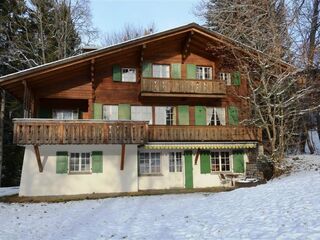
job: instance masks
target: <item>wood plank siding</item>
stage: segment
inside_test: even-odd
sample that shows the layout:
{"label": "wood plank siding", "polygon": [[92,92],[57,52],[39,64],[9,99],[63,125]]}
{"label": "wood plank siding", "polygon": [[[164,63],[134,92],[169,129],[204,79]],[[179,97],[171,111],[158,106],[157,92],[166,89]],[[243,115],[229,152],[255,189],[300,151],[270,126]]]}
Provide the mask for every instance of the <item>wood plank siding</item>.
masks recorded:
{"label": "wood plank siding", "polygon": [[188,142],[193,141],[261,141],[261,130],[242,126],[235,127],[233,126],[178,126],[148,125],[144,122],[130,121],[123,121],[111,122],[99,120],[76,120],[20,119],[14,119],[14,143],[21,145],[40,145],[63,144],[143,144],[149,142],[162,142],[184,141]]}
{"label": "wood plank siding", "polygon": [[163,142],[170,141],[181,141],[185,142],[200,141],[200,142],[207,141],[261,141],[262,137],[261,129],[247,127],[241,126],[233,127],[235,126],[158,126],[154,125],[148,127],[148,137],[150,142],[157,141]]}
{"label": "wood plank siding", "polygon": [[190,98],[190,94],[194,94],[200,97],[224,97],[226,94],[226,87],[225,83],[221,81],[209,80],[185,80],[161,79],[147,78],[143,78],[141,82],[141,96],[181,96],[181,94],[187,94]]}
{"label": "wood plank siding", "polygon": [[71,144],[142,144],[147,142],[147,130],[148,128],[147,123],[143,122],[127,121],[120,121],[114,122],[87,120],[66,120],[36,119],[14,119],[14,134],[13,143],[21,145],[34,145]]}

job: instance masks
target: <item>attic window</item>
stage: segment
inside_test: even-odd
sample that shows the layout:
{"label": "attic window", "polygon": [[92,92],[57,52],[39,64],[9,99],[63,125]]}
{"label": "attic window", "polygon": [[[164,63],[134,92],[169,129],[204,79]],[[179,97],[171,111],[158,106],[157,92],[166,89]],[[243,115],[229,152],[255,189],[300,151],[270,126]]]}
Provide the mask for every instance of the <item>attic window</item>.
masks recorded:
{"label": "attic window", "polygon": [[153,77],[158,78],[170,78],[170,67],[169,65],[159,64],[153,64]]}
{"label": "attic window", "polygon": [[211,80],[212,78],[212,67],[198,66],[196,66],[196,77],[197,79],[206,80]]}
{"label": "attic window", "polygon": [[122,82],[136,82],[136,69],[134,68],[122,68]]}

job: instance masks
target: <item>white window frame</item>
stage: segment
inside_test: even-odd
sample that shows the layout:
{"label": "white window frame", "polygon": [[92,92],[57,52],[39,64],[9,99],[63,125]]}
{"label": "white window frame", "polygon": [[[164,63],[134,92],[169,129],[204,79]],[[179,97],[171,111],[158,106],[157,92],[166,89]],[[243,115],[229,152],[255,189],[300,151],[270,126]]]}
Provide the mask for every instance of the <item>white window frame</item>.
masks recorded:
{"label": "white window frame", "polygon": [[203,80],[212,80],[212,74],[213,70],[211,66],[196,66],[196,79]]}
{"label": "white window frame", "polygon": [[175,107],[171,106],[167,106],[165,110],[166,120],[166,125],[170,126],[175,125],[176,125],[176,118]]}
{"label": "white window frame", "polygon": [[[172,173],[179,172],[183,172],[183,156],[182,152],[169,152],[169,172]],[[180,161],[180,164],[178,164],[178,161]]]}
{"label": "white window frame", "polygon": [[[68,165],[69,173],[91,173],[92,169],[92,160],[91,153],[89,152],[70,152],[68,156]],[[71,165],[72,155],[74,154],[78,154],[79,156],[77,160],[78,162],[78,169],[71,169]],[[86,169],[82,170],[82,165],[83,155],[81,154],[88,154],[89,156],[89,164],[86,164],[85,162],[84,166],[88,166],[88,169]],[[87,157],[83,157],[86,159],[87,159]]]}
{"label": "white window frame", "polygon": [[122,75],[122,82],[136,82],[136,68],[123,68],[121,69]]}
{"label": "white window frame", "polygon": [[[53,119],[64,120],[75,120],[79,119],[79,110],[77,109],[53,109],[52,113]],[[67,114],[70,114],[71,112],[71,118],[66,118]]]}
{"label": "white window frame", "polygon": [[[211,171],[214,172],[231,172],[232,170],[232,156],[230,151],[210,151],[210,155]],[[228,164],[222,164],[222,153],[228,153],[228,159],[226,159],[230,162]],[[213,161],[214,159],[212,155],[218,153],[218,157],[219,163],[217,164],[213,164]],[[229,165],[229,170],[223,170],[222,167],[224,165],[226,166]],[[215,165],[219,165],[219,169],[218,171],[212,166]]]}
{"label": "white window frame", "polygon": [[[210,116],[209,117],[207,113],[207,125],[214,126],[222,126],[226,125],[226,109],[223,107],[207,107],[207,112],[209,109],[213,109],[212,115]],[[224,114],[223,119],[224,120],[223,122],[221,118],[220,120],[219,117],[217,110],[219,109],[223,109],[224,110],[223,116]],[[212,116],[214,117],[212,120]]]}
{"label": "white window frame", "polygon": [[[152,110],[152,106],[131,106],[131,120],[138,121],[148,121],[150,125],[151,124],[153,123]],[[148,109],[148,111],[145,110]],[[136,114],[139,113],[141,114]]]}
{"label": "white window frame", "polygon": [[117,121],[118,119],[118,105],[103,105],[103,118],[104,120],[113,121]]}
{"label": "white window frame", "polygon": [[220,80],[225,82],[227,84],[225,85],[230,85],[232,84],[231,77],[231,73],[227,72],[220,72],[219,75]]}
{"label": "white window frame", "polygon": [[[155,78],[170,78],[170,65],[168,64],[153,64],[152,67],[152,76]],[[155,68],[159,68],[158,70]]]}
{"label": "white window frame", "polygon": [[[139,159],[138,163],[139,163],[138,167],[139,171],[139,175],[157,175],[161,174],[161,168],[162,156],[161,152],[157,151],[139,151],[138,154]],[[159,166],[157,166],[157,171],[153,171],[152,164],[152,156],[154,155],[159,155]],[[144,162],[145,163],[147,159],[147,169],[144,165],[144,169],[142,172],[141,163],[141,155],[144,155]],[[146,157],[147,155],[147,158],[145,158]]]}

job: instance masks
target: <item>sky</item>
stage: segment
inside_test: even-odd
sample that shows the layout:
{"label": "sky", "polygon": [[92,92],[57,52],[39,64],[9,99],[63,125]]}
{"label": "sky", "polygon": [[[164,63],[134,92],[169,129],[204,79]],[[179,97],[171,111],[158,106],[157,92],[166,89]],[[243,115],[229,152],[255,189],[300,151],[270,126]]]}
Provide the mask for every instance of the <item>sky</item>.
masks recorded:
{"label": "sky", "polygon": [[192,12],[194,8],[200,0],[91,0],[91,7],[93,24],[102,33],[111,33],[119,30],[126,24],[133,24],[136,26],[147,26],[154,22],[158,32],[193,22],[201,23],[197,17]]}

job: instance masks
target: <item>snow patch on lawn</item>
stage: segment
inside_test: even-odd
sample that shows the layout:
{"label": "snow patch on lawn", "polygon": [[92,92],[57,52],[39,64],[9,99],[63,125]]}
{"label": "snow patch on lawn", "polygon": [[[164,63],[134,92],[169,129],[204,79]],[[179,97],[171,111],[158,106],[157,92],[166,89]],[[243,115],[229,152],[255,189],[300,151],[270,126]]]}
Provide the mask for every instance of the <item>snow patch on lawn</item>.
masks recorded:
{"label": "snow patch on lawn", "polygon": [[4,188],[0,188],[0,197],[13,195],[18,194],[19,190],[19,187],[2,187]]}
{"label": "snow patch on lawn", "polygon": [[[320,239],[320,174],[312,164],[305,168],[299,167],[299,160],[289,160],[295,161],[297,168],[292,175],[270,181],[266,184],[251,188],[237,189],[231,192],[215,193],[202,193],[154,196],[110,198],[108,199],[49,204],[8,204],[0,203],[0,239],[75,239],[79,240],[84,239],[260,239]],[[319,156],[299,156],[305,161],[312,160],[317,165],[319,161]]]}

